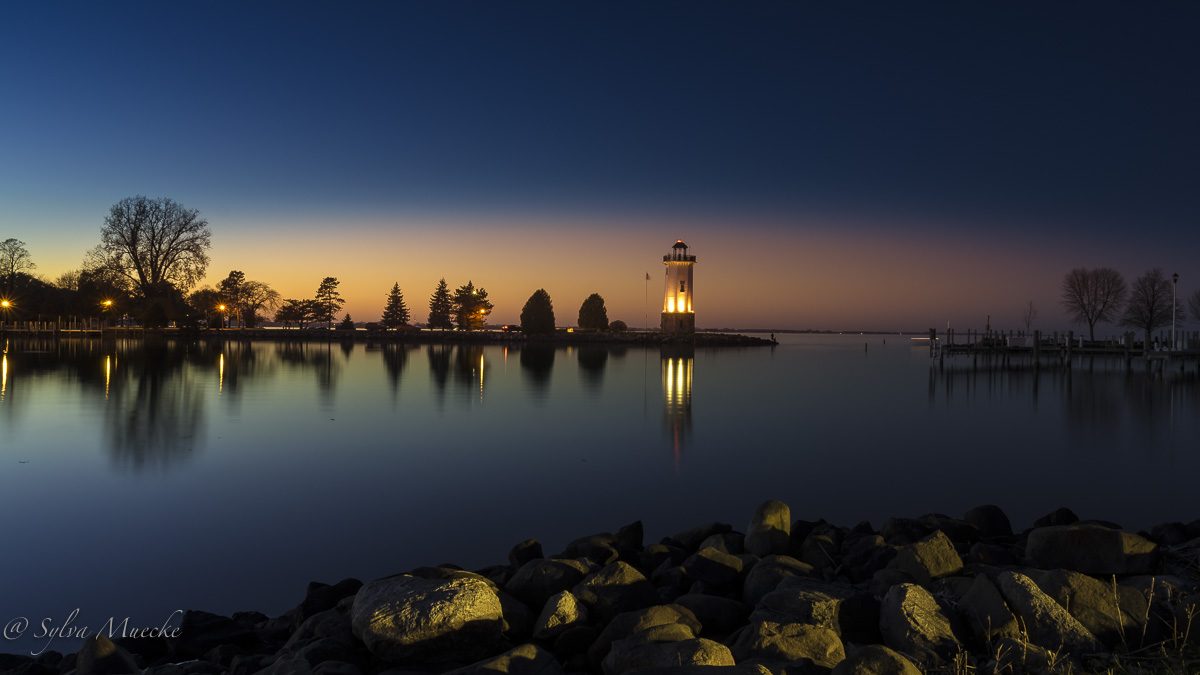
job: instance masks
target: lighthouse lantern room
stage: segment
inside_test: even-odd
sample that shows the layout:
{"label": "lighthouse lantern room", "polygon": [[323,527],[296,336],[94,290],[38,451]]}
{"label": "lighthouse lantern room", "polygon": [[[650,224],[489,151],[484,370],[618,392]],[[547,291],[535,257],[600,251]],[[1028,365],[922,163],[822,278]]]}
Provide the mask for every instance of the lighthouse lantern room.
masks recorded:
{"label": "lighthouse lantern room", "polygon": [[669,254],[663,256],[666,277],[661,329],[664,334],[690,334],[695,332],[695,321],[693,307],[693,270],[697,256],[688,254],[688,246],[681,240],[677,240]]}

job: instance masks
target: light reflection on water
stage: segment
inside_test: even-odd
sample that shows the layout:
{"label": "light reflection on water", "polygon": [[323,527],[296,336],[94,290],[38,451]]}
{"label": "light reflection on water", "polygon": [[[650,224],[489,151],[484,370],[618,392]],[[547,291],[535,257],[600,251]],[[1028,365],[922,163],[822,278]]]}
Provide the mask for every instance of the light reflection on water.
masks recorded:
{"label": "light reflection on water", "polygon": [[980,503],[999,503],[1019,528],[1059,506],[1136,528],[1167,520],[1193,520],[1195,504],[1178,477],[1196,475],[1198,380],[1195,367],[1149,371],[1139,362],[1076,360],[1071,369],[948,359],[940,367],[901,336],[782,336],[779,347],[720,350],[538,345],[424,345],[320,343],[180,343],[11,341],[0,365],[0,509],[15,556],[0,586],[4,617],[58,615],[77,607],[96,624],[115,613],[160,621],[175,609],[282,611],[298,603],[308,580],[368,579],[423,565],[452,561],[471,568],[502,562],[511,544],[534,536],[555,552],[571,539],[643,519],[650,541],[704,521],[723,520],[743,530],[756,504],[771,497],[789,502],[794,517],[845,524],[940,511],[955,516]]}

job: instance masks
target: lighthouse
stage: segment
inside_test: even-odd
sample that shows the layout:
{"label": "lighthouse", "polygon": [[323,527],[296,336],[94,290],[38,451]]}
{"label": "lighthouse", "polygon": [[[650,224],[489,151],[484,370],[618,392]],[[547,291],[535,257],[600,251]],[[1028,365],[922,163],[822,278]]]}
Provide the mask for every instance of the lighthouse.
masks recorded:
{"label": "lighthouse", "polygon": [[663,263],[666,268],[664,303],[661,322],[661,329],[664,334],[690,334],[695,332],[695,321],[693,307],[693,270],[697,256],[688,254],[688,246],[681,240],[677,240],[669,254],[663,256]]}

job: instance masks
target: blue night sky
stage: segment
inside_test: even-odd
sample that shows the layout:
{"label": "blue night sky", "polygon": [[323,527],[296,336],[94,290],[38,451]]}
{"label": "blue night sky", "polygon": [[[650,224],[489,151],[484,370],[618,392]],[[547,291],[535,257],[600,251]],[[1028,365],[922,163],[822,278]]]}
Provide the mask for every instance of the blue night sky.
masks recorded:
{"label": "blue night sky", "polygon": [[647,307],[644,271],[652,272],[650,315],[661,305],[659,257],[681,237],[697,255],[697,325],[910,330],[945,324],[981,328],[988,313],[1000,327],[1016,328],[1020,307],[1033,298],[1047,330],[1069,327],[1056,305],[1060,277],[1072,267],[1113,266],[1131,279],[1154,265],[1181,274],[1180,292],[1200,288],[1198,214],[1200,207],[1200,3],[441,2],[331,3],[7,3],[0,11],[0,237],[24,240],[46,278],[78,266],[112,204],[127,196],[171,197],[207,217],[215,234],[209,283],[237,268],[292,297],[310,297],[323,275],[338,276],[355,319],[375,320],[393,280],[399,282],[420,320],[437,279],[486,286],[496,304],[493,321],[514,321],[531,291],[546,287],[565,326],[586,294],[597,290],[609,300],[609,315],[639,326]]}

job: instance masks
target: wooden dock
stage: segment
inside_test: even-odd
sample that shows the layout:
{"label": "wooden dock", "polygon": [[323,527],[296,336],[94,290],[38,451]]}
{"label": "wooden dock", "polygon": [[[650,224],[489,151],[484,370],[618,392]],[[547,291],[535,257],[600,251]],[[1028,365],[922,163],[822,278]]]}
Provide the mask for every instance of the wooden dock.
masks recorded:
{"label": "wooden dock", "polygon": [[942,363],[948,358],[968,357],[977,362],[982,360],[985,364],[1007,366],[1011,361],[1032,362],[1033,366],[1069,365],[1077,358],[1094,358],[1123,359],[1129,364],[1135,360],[1163,368],[1168,364],[1178,364],[1181,371],[1187,362],[1196,362],[1200,370],[1200,341],[1196,334],[1180,335],[1176,349],[1157,348],[1152,344],[1148,350],[1142,341],[1134,340],[1134,332],[1127,333],[1120,339],[1086,341],[1074,335],[1073,331],[1044,337],[1038,330],[1029,336],[991,332],[968,332],[965,341],[958,342],[954,333],[950,332],[940,337],[930,329],[930,357]]}

